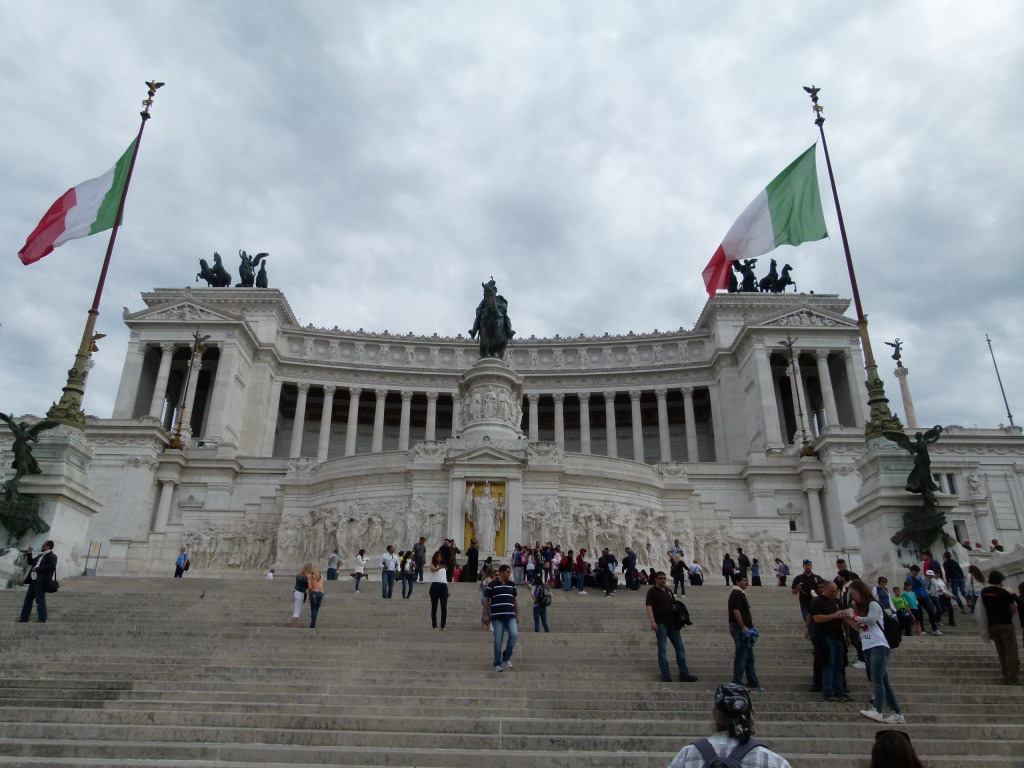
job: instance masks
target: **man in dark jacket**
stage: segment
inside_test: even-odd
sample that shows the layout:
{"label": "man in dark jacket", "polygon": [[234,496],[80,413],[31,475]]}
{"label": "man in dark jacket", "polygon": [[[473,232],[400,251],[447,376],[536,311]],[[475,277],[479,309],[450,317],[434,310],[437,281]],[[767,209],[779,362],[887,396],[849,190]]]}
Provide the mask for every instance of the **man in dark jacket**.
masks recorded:
{"label": "man in dark jacket", "polygon": [[1005,578],[1000,571],[994,570],[989,573],[988,580],[989,584],[981,590],[980,597],[986,613],[989,635],[996,647],[1000,663],[1004,684],[1013,685],[1020,684],[1019,658],[1014,627],[1012,621],[1013,615],[1017,613],[1017,606],[1012,594],[1001,586]]}
{"label": "man in dark jacket", "polygon": [[35,557],[32,556],[32,546],[27,551],[30,570],[24,582],[28,587],[19,622],[29,622],[32,609],[33,601],[36,605],[38,622],[43,623],[47,622],[46,588],[55,578],[56,573],[57,557],[52,551],[55,543],[51,540],[46,540],[42,546],[42,553]]}
{"label": "man in dark jacket", "polygon": [[953,558],[951,552],[947,551],[943,554],[942,572],[945,574],[945,580],[961,612],[965,612],[964,602],[960,599],[962,594],[963,600],[967,600],[966,589],[966,579],[962,568],[958,562]]}

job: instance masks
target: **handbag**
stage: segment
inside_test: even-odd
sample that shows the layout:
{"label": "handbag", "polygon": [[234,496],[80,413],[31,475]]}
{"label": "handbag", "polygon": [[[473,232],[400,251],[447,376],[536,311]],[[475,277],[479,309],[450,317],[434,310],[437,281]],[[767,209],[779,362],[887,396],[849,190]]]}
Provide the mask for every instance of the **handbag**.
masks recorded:
{"label": "handbag", "polygon": [[53,578],[49,582],[48,581],[44,587],[45,592],[50,594],[55,593],[59,590],[59,584],[57,579]]}

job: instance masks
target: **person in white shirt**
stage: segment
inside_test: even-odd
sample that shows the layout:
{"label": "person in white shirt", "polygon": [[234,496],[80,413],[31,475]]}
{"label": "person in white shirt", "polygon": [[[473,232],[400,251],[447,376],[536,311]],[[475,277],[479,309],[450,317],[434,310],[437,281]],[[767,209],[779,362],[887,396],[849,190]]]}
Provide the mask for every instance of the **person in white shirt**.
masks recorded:
{"label": "person in white shirt", "polygon": [[700,739],[682,749],[670,763],[669,768],[702,768],[717,757],[732,757],[742,768],[792,768],[787,760],[751,737],[754,733],[752,704],[747,689],[740,685],[730,683],[719,686],[716,692],[712,714],[716,731],[712,736]]}
{"label": "person in white shirt", "polygon": [[395,555],[394,545],[388,545],[386,552],[381,558],[380,562],[382,574],[382,599],[391,599],[399,563],[398,557]]}
{"label": "person in white shirt", "polygon": [[361,579],[365,576],[365,567],[369,559],[369,558],[365,556],[365,549],[360,549],[355,559],[354,573],[355,587],[354,592],[358,594],[360,591],[359,587]]}
{"label": "person in white shirt", "polygon": [[[888,678],[887,670],[891,651],[884,632],[884,611],[865,582],[856,578],[849,585],[851,608],[847,609],[844,620],[851,629],[860,633],[861,644],[873,687],[873,706],[867,710],[861,710],[860,714],[869,719],[888,724],[902,724],[906,722]],[[884,711],[887,704],[893,709],[892,713],[885,716]]]}

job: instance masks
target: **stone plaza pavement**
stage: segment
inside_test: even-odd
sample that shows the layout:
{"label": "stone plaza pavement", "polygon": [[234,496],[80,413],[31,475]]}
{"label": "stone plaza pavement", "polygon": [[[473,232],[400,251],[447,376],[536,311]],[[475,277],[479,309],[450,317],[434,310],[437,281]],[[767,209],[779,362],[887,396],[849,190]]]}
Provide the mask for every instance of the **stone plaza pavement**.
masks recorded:
{"label": "stone plaza pavement", "polygon": [[[565,594],[556,589],[549,615],[551,634],[535,634],[528,596],[521,596],[523,623],[512,670],[497,674],[491,666],[491,635],[480,628],[477,585],[453,584],[448,632],[431,632],[427,585],[418,585],[411,599],[382,600],[377,576],[355,595],[350,581],[329,582],[317,629],[290,628],[292,575],[269,582],[253,577],[162,579],[81,578],[67,581],[49,600],[50,622],[15,624],[24,589],[0,592],[0,766],[263,766],[430,766],[503,768],[522,765],[665,767],[680,747],[709,732],[713,690],[731,676],[732,644],[725,625],[727,588],[719,584],[689,589],[686,598],[695,625],[684,630],[689,666],[699,683],[661,683],[644,610],[644,592]],[[911,637],[895,651],[890,675],[908,721],[904,727],[927,763],[945,768],[1022,768],[1024,762],[1024,688],[1002,686],[994,648],[978,640],[971,615],[957,614],[958,625],[943,636]],[[749,590],[753,616],[762,636],[755,649],[764,693],[754,693],[757,736],[800,768],[851,768],[865,764],[879,725],[858,715],[871,694],[863,671],[847,670],[855,703],[830,705],[809,690],[811,653],[802,633],[797,602],[788,589],[766,586]]]}

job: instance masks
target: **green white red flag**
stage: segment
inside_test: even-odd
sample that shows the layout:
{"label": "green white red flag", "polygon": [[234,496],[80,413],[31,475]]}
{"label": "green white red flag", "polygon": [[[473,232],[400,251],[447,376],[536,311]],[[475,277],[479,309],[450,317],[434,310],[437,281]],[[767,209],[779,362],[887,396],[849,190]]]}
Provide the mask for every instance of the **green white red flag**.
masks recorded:
{"label": "green white red flag", "polygon": [[703,277],[709,296],[714,297],[716,291],[727,288],[729,272],[736,260],[750,259],[765,254],[784,244],[797,245],[804,242],[820,240],[828,236],[823,215],[816,172],[816,143],[797,158],[762,190],[735,222],[703,271]]}
{"label": "green white red flag", "polygon": [[70,189],[52,204],[17,255],[26,266],[39,260],[67,241],[83,237],[113,228],[124,192],[130,166],[138,139],[132,142],[113,168],[101,176],[84,182]]}

